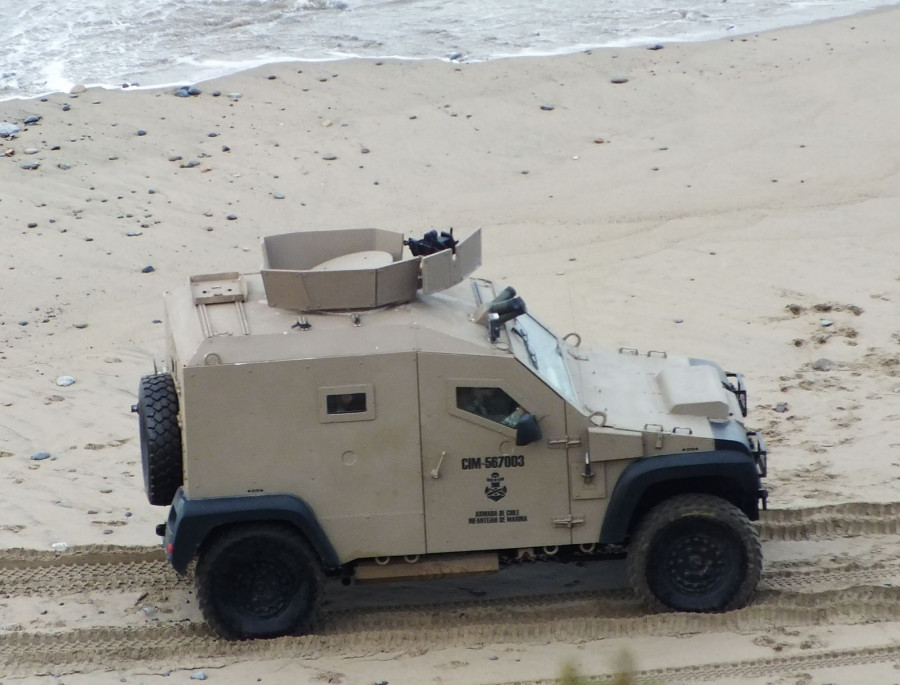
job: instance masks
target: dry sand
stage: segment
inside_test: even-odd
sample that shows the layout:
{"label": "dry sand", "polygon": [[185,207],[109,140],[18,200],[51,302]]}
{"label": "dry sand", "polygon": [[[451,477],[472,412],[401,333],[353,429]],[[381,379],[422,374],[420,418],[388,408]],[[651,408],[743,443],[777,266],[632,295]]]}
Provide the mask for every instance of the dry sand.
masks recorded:
{"label": "dry sand", "polygon": [[[201,668],[215,683],[460,683],[548,682],[570,661],[588,676],[621,670],[624,649],[653,682],[843,683],[900,681],[900,619],[897,613],[897,508],[866,505],[900,500],[900,162],[900,8],[811,26],[714,42],[474,64],[374,61],[275,65],[204,84],[200,97],[177,99],[170,91],[102,91],[0,103],[0,121],[43,118],[1,144],[0,223],[0,371],[0,549],[95,545],[157,545],[153,529],[165,512],[145,503],[132,405],[138,380],[162,353],[161,294],[197,272],[258,269],[260,236],[296,230],[375,226],[417,235],[429,229],[485,230],[483,275],[515,284],[532,310],[561,334],[574,329],[595,346],[666,350],[711,358],[747,376],[753,422],[770,443],[770,505],[778,510],[842,504],[810,514],[814,527],[766,537],[767,573],[758,606],[719,620],[642,616],[616,593],[551,603],[551,616],[526,597],[556,590],[556,580],[526,576],[506,615],[501,604],[437,610],[427,603],[460,584],[425,591],[424,608],[338,620],[322,639],[235,648],[205,638],[186,583],[173,581],[155,561],[72,566],[75,580],[60,577],[45,556],[28,561],[7,550],[0,565],[0,677],[3,683],[187,682]],[[199,631],[196,644],[164,627]],[[625,602],[623,613],[609,613],[604,600]],[[572,578],[573,588],[593,583],[590,574]],[[65,374],[77,379],[70,387],[55,384]]]}

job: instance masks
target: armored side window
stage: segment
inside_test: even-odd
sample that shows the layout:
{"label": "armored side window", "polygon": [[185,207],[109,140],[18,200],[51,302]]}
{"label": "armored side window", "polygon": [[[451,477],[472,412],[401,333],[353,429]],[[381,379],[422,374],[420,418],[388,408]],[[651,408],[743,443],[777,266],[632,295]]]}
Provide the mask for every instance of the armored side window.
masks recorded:
{"label": "armored side window", "polygon": [[515,428],[525,411],[516,401],[500,388],[494,387],[456,387],[456,407],[464,411],[511,428]]}
{"label": "armored side window", "polygon": [[371,384],[344,386],[319,388],[319,417],[321,422],[326,423],[367,420],[375,419],[374,402],[374,390]]}
{"label": "armored side window", "polygon": [[328,415],[350,413],[357,413],[366,412],[366,393],[343,393],[341,394],[328,394],[326,400],[326,411]]}

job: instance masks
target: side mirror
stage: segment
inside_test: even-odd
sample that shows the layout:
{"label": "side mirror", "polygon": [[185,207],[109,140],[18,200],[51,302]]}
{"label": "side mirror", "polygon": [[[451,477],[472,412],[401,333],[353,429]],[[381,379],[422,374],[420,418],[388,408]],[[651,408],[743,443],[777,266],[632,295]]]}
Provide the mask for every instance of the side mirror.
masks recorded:
{"label": "side mirror", "polygon": [[541,439],[542,434],[536,418],[532,413],[526,413],[520,417],[519,421],[516,428],[516,446],[525,446]]}

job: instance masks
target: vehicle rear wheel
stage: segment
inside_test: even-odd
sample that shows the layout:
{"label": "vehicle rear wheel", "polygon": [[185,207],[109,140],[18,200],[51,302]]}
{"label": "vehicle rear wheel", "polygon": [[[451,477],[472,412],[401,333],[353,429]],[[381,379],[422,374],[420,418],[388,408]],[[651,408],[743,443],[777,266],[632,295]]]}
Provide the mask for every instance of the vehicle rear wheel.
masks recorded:
{"label": "vehicle rear wheel", "polygon": [[201,549],[196,572],[196,583],[200,608],[210,627],[219,635],[228,639],[264,638],[309,632],[315,626],[324,582],[324,576],[319,561],[300,533],[286,525],[261,523],[243,525],[228,529]]}
{"label": "vehicle rear wheel", "polygon": [[145,376],[141,379],[138,392],[138,401],[135,408],[139,418],[139,430],[144,482],[148,499],[151,505],[170,505],[175,493],[183,483],[183,465],[181,431],[178,422],[178,396],[172,376],[166,373]]}
{"label": "vehicle rear wheel", "polygon": [[656,611],[672,610],[696,612],[721,612],[740,608],[746,605],[756,588],[762,570],[762,553],[758,533],[743,512],[731,503],[714,496],[699,494],[678,495],[657,505],[639,523],[628,550],[627,565],[630,583],[643,602]]}

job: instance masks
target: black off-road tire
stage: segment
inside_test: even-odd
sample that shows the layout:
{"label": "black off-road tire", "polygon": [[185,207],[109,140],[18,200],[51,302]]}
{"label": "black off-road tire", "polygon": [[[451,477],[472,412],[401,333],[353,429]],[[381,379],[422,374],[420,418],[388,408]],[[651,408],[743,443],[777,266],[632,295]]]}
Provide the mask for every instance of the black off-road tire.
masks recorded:
{"label": "black off-road tire", "polygon": [[227,639],[268,638],[291,634],[303,634],[312,631],[317,623],[324,585],[324,575],[319,560],[300,533],[288,525],[273,523],[251,523],[229,528],[201,547],[196,573],[196,584],[199,605],[206,621],[217,634]]}
{"label": "black off-road tire", "polygon": [[136,409],[138,414],[144,484],[149,502],[153,505],[171,505],[176,491],[183,483],[183,461],[181,431],[178,421],[179,402],[174,380],[170,374],[163,373],[145,376],[140,381]]}
{"label": "black off-road tire", "polygon": [[762,552],[758,533],[744,513],[734,505],[718,497],[702,494],[688,494],[673,497],[659,504],[648,512],[638,525],[627,552],[627,566],[629,581],[640,599],[650,608],[657,611],[722,612],[741,608],[748,603],[760,579],[762,567]]}

